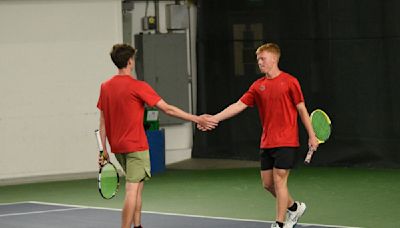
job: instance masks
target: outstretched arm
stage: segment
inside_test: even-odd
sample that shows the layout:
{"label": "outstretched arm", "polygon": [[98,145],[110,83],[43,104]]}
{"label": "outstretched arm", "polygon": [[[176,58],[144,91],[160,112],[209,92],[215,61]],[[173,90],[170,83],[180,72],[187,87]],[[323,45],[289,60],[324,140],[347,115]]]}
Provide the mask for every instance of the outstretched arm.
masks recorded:
{"label": "outstretched arm", "polygon": [[239,100],[237,102],[230,105],[222,111],[212,117],[218,121],[222,121],[226,119],[228,119],[238,114],[247,108],[248,106]]}
{"label": "outstretched arm", "polygon": [[296,107],[300,116],[302,122],[308,134],[308,146],[314,150],[317,150],[319,143],[317,139],[311,123],[310,117],[304,102],[302,102],[298,104],[297,103]]}
{"label": "outstretched arm", "polygon": [[[217,114],[213,116],[207,114],[201,115],[211,120],[213,120],[219,122],[226,119],[230,118],[238,114],[247,108],[248,106],[239,100],[237,102],[230,105],[222,111]],[[205,131],[209,129],[207,129],[198,124],[197,127],[200,130]]]}
{"label": "outstretched arm", "polygon": [[162,99],[158,102],[157,101],[156,107],[158,108],[168,115],[179,118],[184,120],[191,121],[200,125],[206,129],[209,130],[213,129],[218,125],[218,121],[213,120],[204,116],[199,116],[188,113],[174,106],[167,103]]}

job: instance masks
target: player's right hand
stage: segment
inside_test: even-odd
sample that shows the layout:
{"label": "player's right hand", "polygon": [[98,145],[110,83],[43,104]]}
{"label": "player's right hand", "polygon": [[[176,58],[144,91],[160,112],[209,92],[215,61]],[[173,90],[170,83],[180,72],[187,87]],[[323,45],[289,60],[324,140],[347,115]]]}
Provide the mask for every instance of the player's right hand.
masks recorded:
{"label": "player's right hand", "polygon": [[105,165],[106,163],[109,159],[108,153],[107,152],[103,152],[103,155],[99,155],[98,161],[98,165],[101,166]]}
{"label": "player's right hand", "polygon": [[202,131],[205,131],[215,129],[218,125],[219,121],[212,117],[214,116],[208,114],[204,114],[198,117],[200,117],[200,120],[198,124],[197,123],[197,128]]}

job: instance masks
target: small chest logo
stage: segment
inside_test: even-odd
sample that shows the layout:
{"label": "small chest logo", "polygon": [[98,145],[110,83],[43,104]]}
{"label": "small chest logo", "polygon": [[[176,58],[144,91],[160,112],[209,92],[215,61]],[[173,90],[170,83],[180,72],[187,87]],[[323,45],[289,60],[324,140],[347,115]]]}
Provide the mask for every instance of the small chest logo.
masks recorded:
{"label": "small chest logo", "polygon": [[266,89],[265,85],[262,85],[259,87],[260,91],[264,91]]}

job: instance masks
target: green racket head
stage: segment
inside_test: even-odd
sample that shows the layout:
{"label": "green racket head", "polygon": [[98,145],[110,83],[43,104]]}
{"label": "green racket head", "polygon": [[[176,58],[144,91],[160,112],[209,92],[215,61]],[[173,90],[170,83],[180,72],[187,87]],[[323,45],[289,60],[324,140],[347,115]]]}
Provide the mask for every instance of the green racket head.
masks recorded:
{"label": "green racket head", "polygon": [[311,113],[311,122],[315,133],[317,138],[320,142],[321,143],[325,142],[330,136],[331,132],[331,122],[327,114],[323,111],[319,109],[317,109]]}
{"label": "green racket head", "polygon": [[115,167],[112,163],[107,163],[107,164],[103,166],[100,170],[98,178],[98,185],[99,191],[102,197],[106,199],[110,199],[115,196],[118,190],[119,186],[119,176],[117,171]]}

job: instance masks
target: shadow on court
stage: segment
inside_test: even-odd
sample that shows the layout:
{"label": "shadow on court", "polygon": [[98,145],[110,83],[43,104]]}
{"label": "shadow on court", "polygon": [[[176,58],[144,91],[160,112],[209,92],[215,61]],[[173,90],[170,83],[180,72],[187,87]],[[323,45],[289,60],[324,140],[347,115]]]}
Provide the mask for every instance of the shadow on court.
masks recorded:
{"label": "shadow on court", "polygon": [[[94,208],[64,205],[58,205],[35,202],[22,202],[24,203],[0,204],[0,227],[5,228],[59,228],[67,227],[80,228],[116,228],[120,226],[120,211],[111,209]],[[203,228],[207,227],[226,228],[236,227],[245,228],[263,228],[270,227],[270,223],[259,221],[252,221],[223,218],[218,218],[195,216],[167,214],[163,214],[151,212],[144,212],[142,216],[143,226],[146,228]],[[295,227],[338,227],[336,226],[328,226],[306,225],[302,224]]]}

